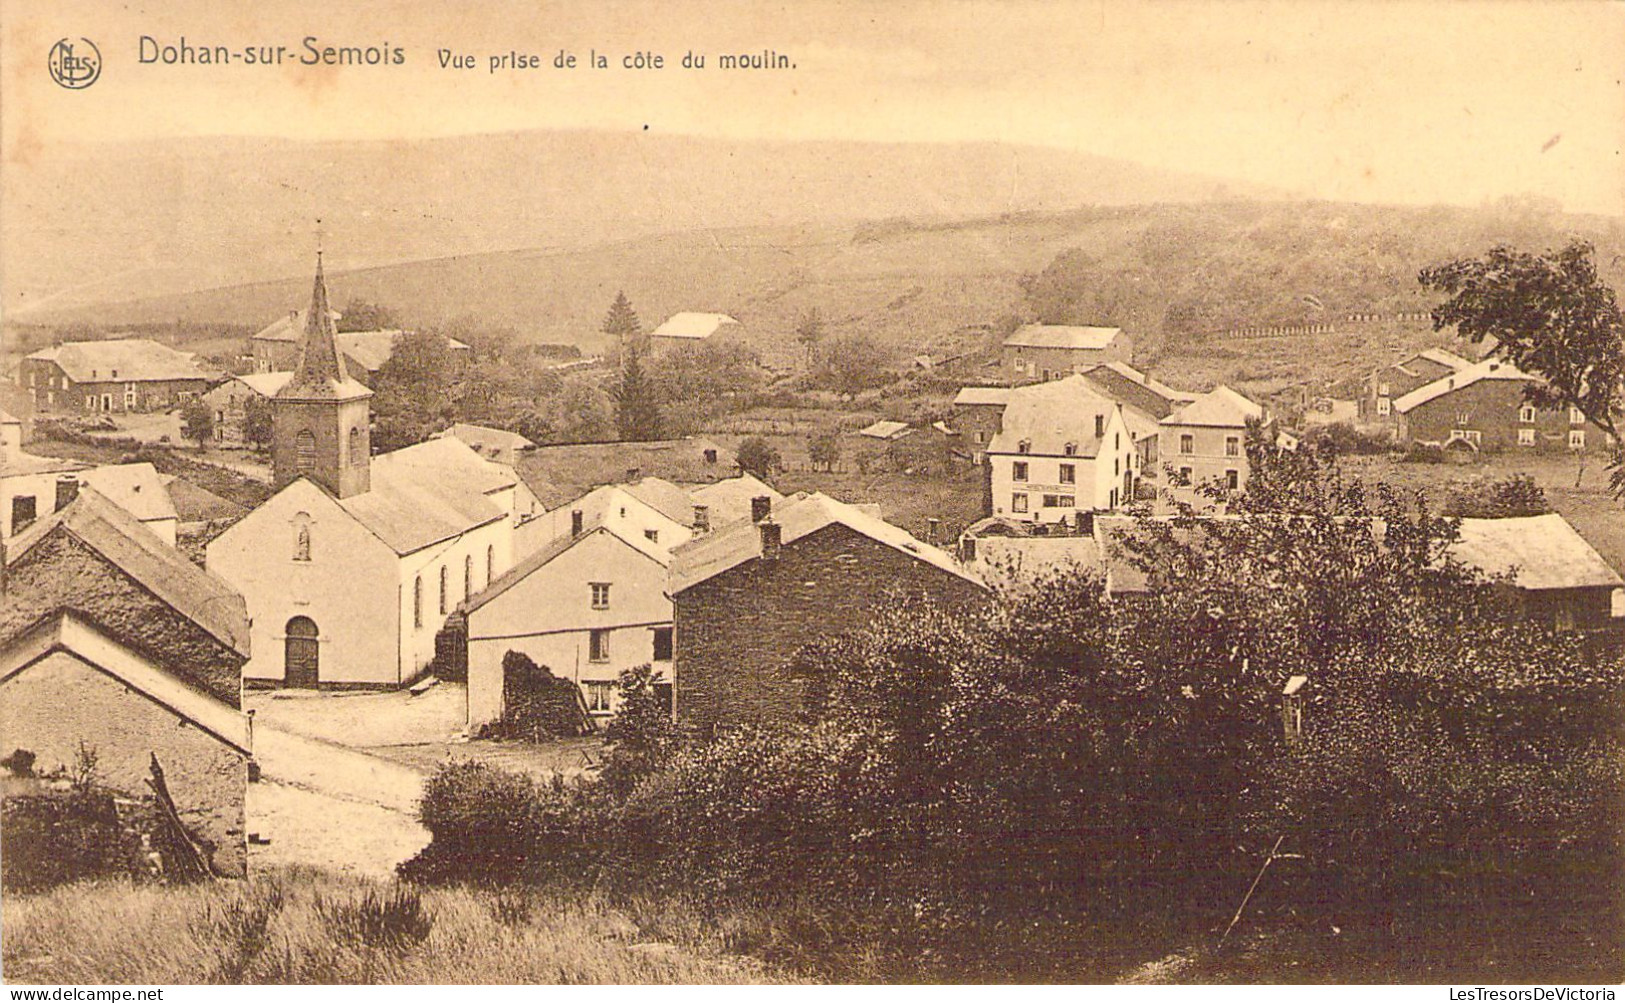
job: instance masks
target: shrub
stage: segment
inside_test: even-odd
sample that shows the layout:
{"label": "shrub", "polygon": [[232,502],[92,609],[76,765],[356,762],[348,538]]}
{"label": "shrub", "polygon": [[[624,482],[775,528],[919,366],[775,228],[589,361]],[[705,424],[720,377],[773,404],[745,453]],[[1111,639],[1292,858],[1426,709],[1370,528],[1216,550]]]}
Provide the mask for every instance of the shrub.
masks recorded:
{"label": "shrub", "polygon": [[1453,488],[1443,508],[1444,514],[1455,518],[1500,518],[1543,515],[1553,511],[1542,489],[1532,476],[1527,474],[1513,474],[1503,478],[1491,480],[1477,479],[1459,484]]}
{"label": "shrub", "polygon": [[377,950],[403,951],[422,943],[429,936],[434,924],[434,917],[424,906],[419,892],[397,882],[386,890],[368,886],[358,899],[317,897],[317,911],[324,921],[324,927],[337,939]]}
{"label": "shrub", "polygon": [[589,854],[597,837],[592,831],[582,790],[567,785],[560,776],[544,782],[475,761],[454,761],[443,765],[426,781],[417,816],[433,837],[428,847],[401,867],[402,876],[415,880],[515,881],[579,871],[584,855]]}

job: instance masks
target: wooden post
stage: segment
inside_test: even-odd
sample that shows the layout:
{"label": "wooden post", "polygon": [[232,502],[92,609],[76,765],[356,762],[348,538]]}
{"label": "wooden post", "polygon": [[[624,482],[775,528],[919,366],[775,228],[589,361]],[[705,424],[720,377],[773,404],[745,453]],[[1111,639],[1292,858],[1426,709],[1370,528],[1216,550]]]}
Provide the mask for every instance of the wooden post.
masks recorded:
{"label": "wooden post", "polygon": [[150,753],[150,765],[151,775],[146,782],[154,792],[160,815],[169,831],[170,841],[178,850],[178,859],[172,861],[171,871],[181,874],[187,881],[215,876],[205,854],[187,830],[168,790],[163,771],[155,753]]}

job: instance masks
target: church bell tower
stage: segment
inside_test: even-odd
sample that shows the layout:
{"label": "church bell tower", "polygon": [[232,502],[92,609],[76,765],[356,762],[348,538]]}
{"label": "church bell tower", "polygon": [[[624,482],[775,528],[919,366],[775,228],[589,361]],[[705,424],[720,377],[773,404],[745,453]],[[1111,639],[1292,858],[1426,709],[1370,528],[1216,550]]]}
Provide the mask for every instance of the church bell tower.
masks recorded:
{"label": "church bell tower", "polygon": [[344,358],[336,348],[336,330],[325,284],[320,251],[318,257],[312,298],[305,316],[298,363],[293,376],[272,399],[274,488],[278,490],[300,477],[308,477],[341,499],[370,490],[370,399],[372,391],[348,375]]}

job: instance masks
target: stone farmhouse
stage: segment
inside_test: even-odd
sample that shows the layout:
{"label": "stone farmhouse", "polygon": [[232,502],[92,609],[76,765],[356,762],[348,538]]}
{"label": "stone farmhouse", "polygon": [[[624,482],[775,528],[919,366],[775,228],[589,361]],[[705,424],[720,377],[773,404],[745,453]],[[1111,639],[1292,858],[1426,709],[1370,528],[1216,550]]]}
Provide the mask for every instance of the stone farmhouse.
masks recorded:
{"label": "stone farmhouse", "polygon": [[1003,341],[1001,373],[1012,383],[1043,381],[1063,378],[1109,362],[1133,363],[1133,340],[1118,327],[1072,326],[1029,324],[1021,327]]}
{"label": "stone farmhouse", "polygon": [[68,342],[32,353],[19,362],[18,384],[32,394],[34,409],[44,412],[146,412],[162,410],[202,395],[211,383],[211,375],[200,367],[193,356],[148,339],[129,338],[100,341]]}
{"label": "stone farmhouse", "polygon": [[1394,401],[1425,385],[1454,373],[1458,373],[1473,366],[1471,361],[1445,349],[1431,348],[1411,355],[1393,364],[1376,369],[1364,381],[1363,392],[1358,404],[1358,417],[1361,422],[1393,428],[1398,425],[1398,416],[1393,407]]}
{"label": "stone farmhouse", "polygon": [[762,510],[759,518],[712,532],[673,550],[668,589],[672,601],[675,644],[673,668],[675,717],[684,726],[702,731],[744,722],[782,719],[803,709],[808,681],[793,675],[794,656],[805,646],[869,624],[879,604],[889,599],[928,598],[949,607],[982,602],[986,587],[946,552],[924,543],[866,511],[820,494],[796,495]]}
{"label": "stone farmhouse", "polygon": [[[1134,430],[1124,406],[1099,391],[1084,376],[1071,376],[1059,381],[1011,390],[997,431],[986,449],[992,514],[1023,522],[1054,523],[1075,521],[1078,514],[1112,510],[1133,500],[1141,474]],[[1141,430],[1142,434],[1156,428],[1148,422]]]}
{"label": "stone farmhouse", "polygon": [[435,654],[434,637],[455,606],[485,587],[512,564],[514,526],[525,516],[518,510],[518,480],[511,469],[485,460],[456,438],[439,438],[374,458],[370,453],[368,432],[371,391],[352,378],[336,346],[324,279],[319,262],[308,318],[298,369],[272,400],[274,496],[208,544],[206,565],[244,594],[254,627],[255,656],[245,668],[246,680],[264,685],[387,688],[409,684],[426,671]]}
{"label": "stone farmhouse", "polygon": [[1397,416],[1397,436],[1403,441],[1466,449],[1473,453],[1518,450],[1537,452],[1604,452],[1611,448],[1607,433],[1587,421],[1578,410],[1538,408],[1526,401],[1525,390],[1536,384],[1538,379],[1499,359],[1490,358],[1429,382],[1394,400],[1393,409]]}
{"label": "stone farmhouse", "polygon": [[260,401],[268,408],[271,401],[293,376],[292,371],[274,371],[235,375],[223,381],[204,395],[204,402],[213,415],[213,440],[220,445],[243,446],[249,445],[246,434],[247,416],[251,401]]}
{"label": "stone farmhouse", "polygon": [[41,775],[74,768],[82,747],[95,749],[98,778],[134,805],[146,800],[150,764],[156,756],[180,820],[215,874],[241,876],[247,871],[244,808],[252,749],[248,720],[241,712],[241,671],[249,655],[249,628],[243,599],[225,583],[198,568],[119,507],[88,487],[63,509],[44,518],[8,542],[0,570],[0,724],[7,752],[22,749],[34,757],[33,772]]}

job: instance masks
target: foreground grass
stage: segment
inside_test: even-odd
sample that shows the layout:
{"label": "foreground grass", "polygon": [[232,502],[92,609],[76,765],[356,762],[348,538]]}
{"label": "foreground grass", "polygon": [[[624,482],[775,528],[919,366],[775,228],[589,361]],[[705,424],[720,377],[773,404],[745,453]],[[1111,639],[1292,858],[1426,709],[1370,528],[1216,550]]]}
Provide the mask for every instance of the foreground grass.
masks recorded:
{"label": "foreground grass", "polygon": [[363,983],[544,984],[759,983],[787,981],[783,972],[729,952],[725,932],[670,914],[657,935],[597,896],[565,898],[538,891],[427,889],[290,868],[237,881],[185,888],[139,886],[121,882],[79,884],[36,896],[6,896],[0,964],[11,983],[150,984]]}

